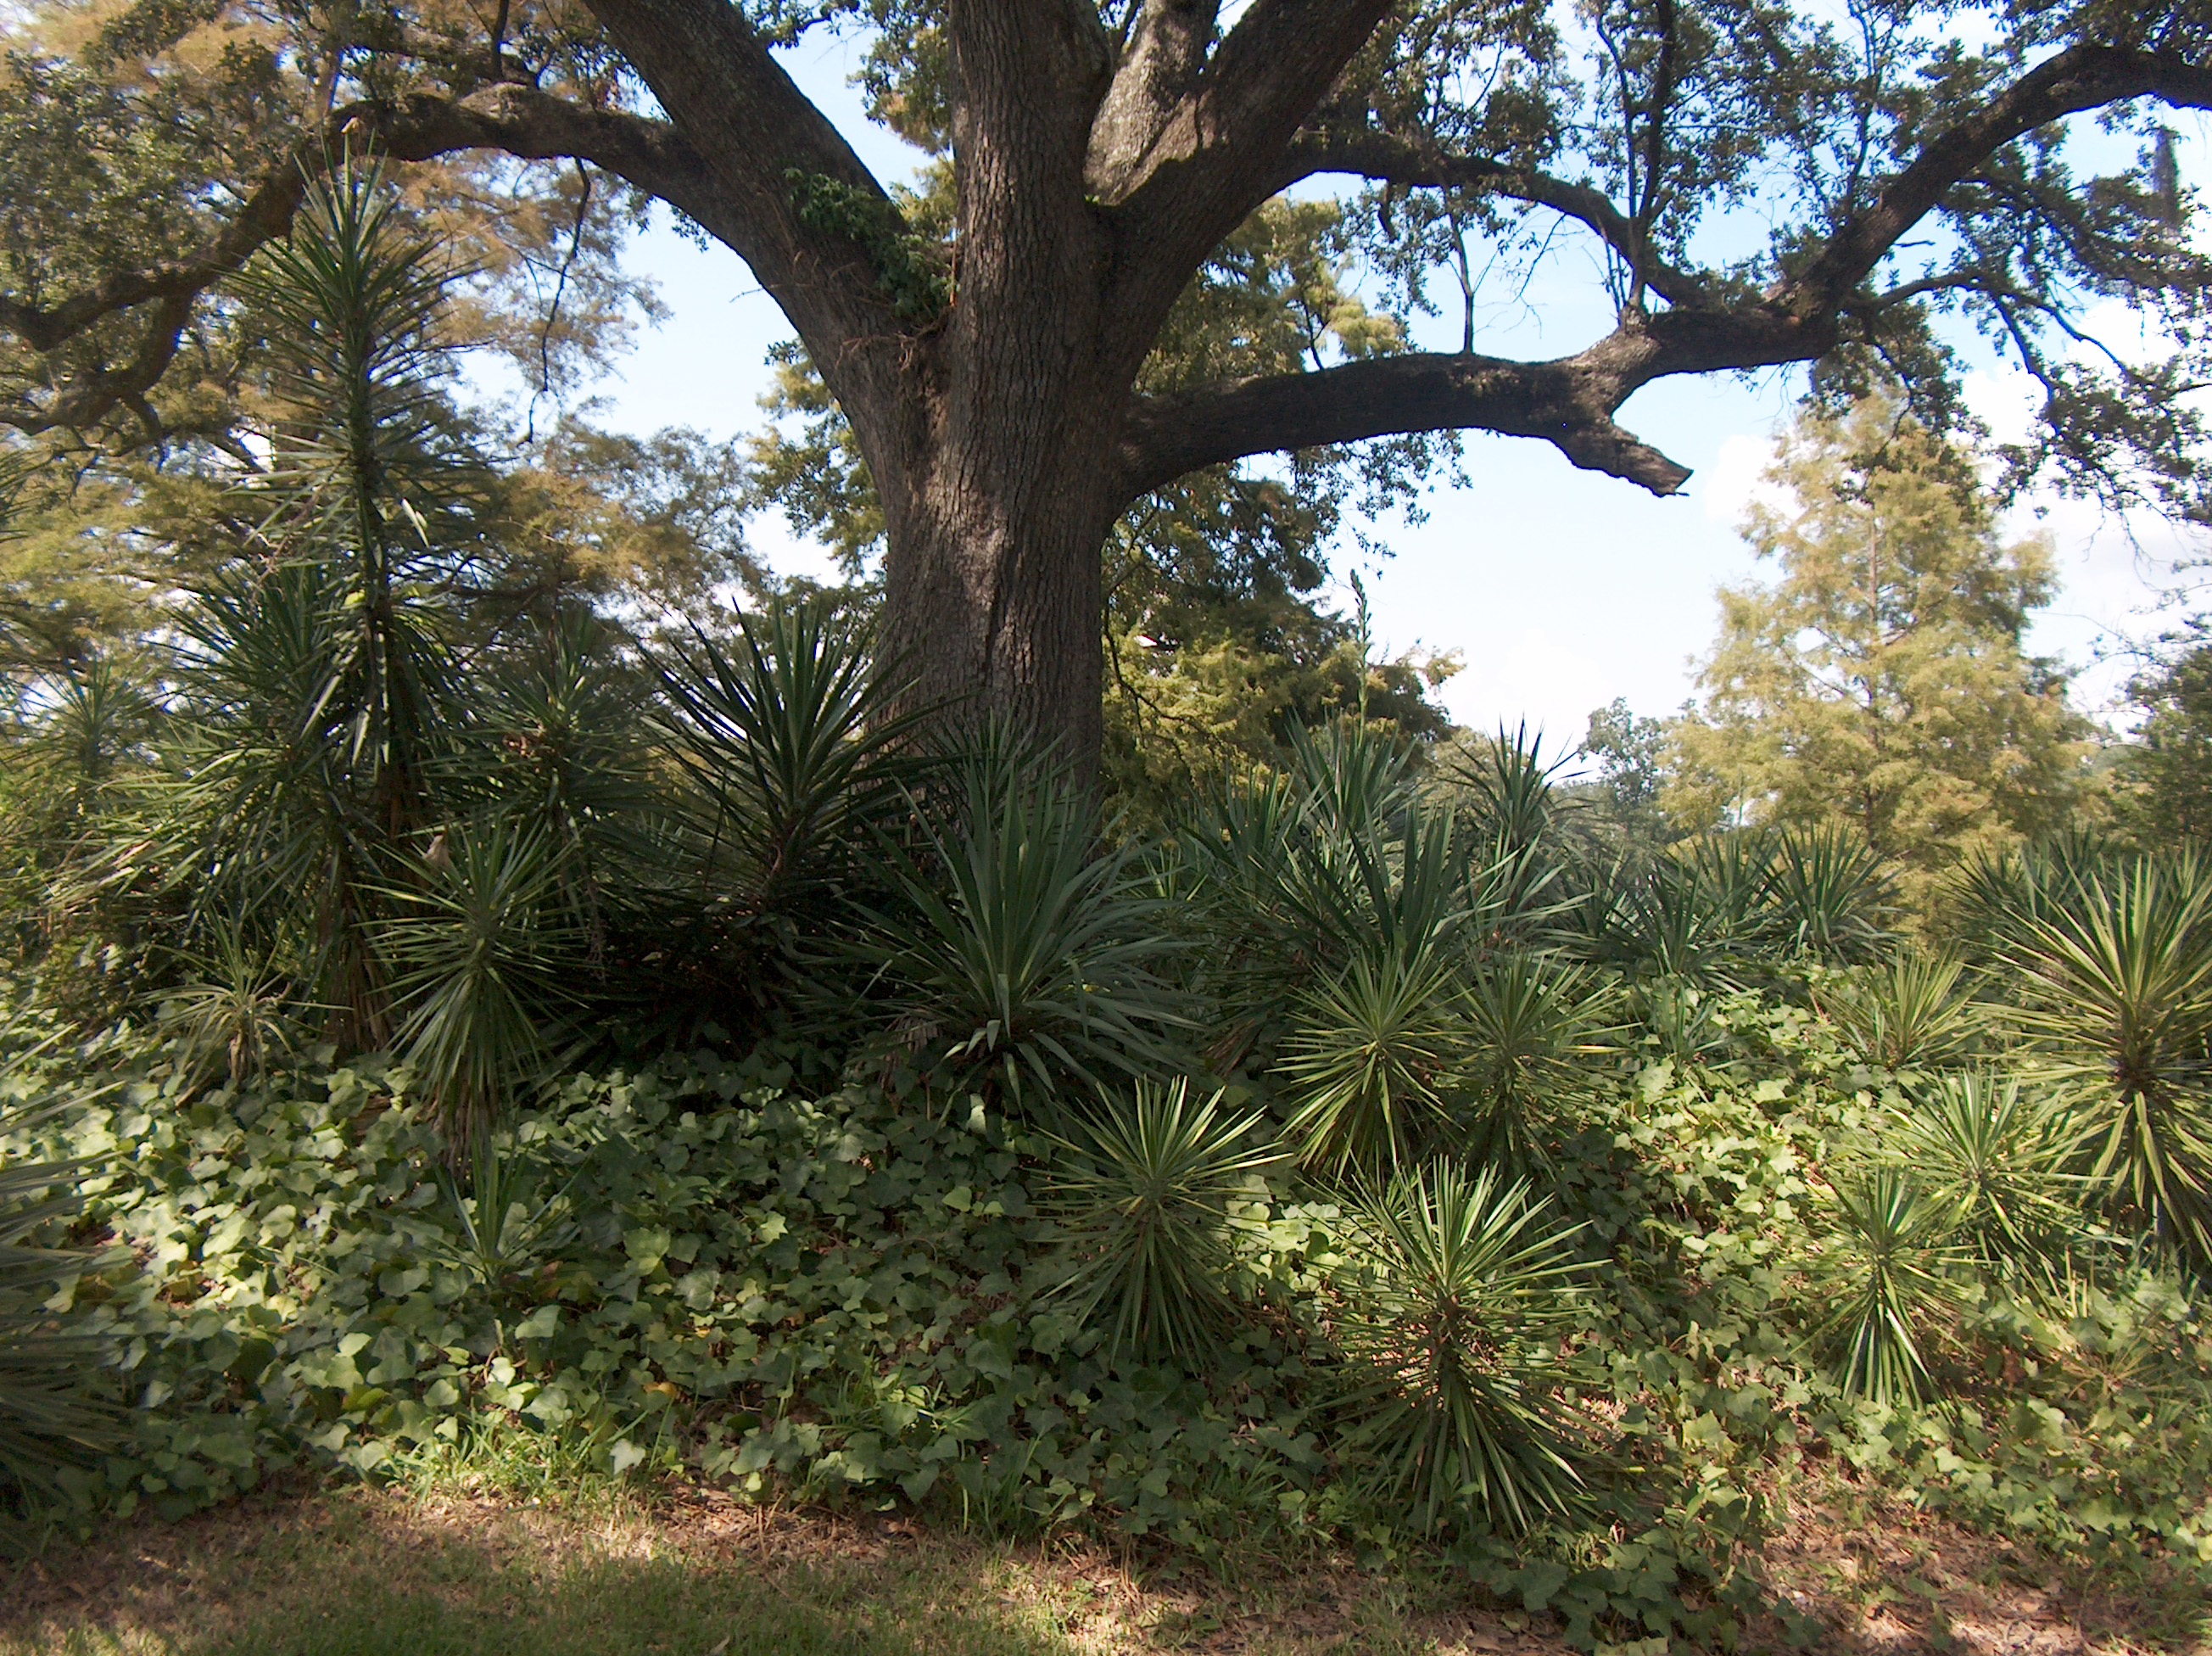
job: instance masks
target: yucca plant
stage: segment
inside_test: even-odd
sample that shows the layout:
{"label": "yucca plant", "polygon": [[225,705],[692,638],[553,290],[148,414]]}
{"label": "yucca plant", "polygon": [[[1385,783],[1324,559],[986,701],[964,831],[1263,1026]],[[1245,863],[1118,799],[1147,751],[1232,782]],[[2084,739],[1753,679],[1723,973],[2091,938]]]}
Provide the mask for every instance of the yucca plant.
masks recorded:
{"label": "yucca plant", "polygon": [[1585,1086],[1590,1062],[1612,1050],[1607,1026],[1611,997],[1590,971],[1521,950],[1490,955],[1469,972],[1460,1003],[1467,1022],[1468,1047],[1462,1094],[1455,1108],[1465,1151],[1512,1170],[1529,1171],[1548,1166],[1551,1159],[1538,1123]]}
{"label": "yucca plant", "polygon": [[1455,1113],[1474,1047],[1456,959],[1438,947],[1405,950],[1378,946],[1357,953],[1340,977],[1305,996],[1297,1011],[1277,1068],[1292,1105],[1286,1131],[1306,1166],[1334,1173],[1388,1169],[1454,1135]]}
{"label": "yucca plant", "polygon": [[1336,1335],[1355,1369],[1342,1452],[1348,1464],[1365,1466],[1376,1490],[1423,1531],[1470,1522],[1516,1531],[1577,1505],[1589,1458],[1558,1396],[1568,1375],[1560,1356],[1583,1266],[1571,1248],[1575,1230],[1559,1227],[1524,1181],[1505,1184],[1494,1168],[1471,1172],[1447,1160],[1402,1171],[1350,1203],[1345,1265],[1336,1276]]}
{"label": "yucca plant", "polygon": [[542,1075],[555,1056],[552,1013],[572,998],[581,954],[578,933],[554,898],[559,864],[544,834],[495,817],[449,829],[434,839],[415,881],[384,893],[395,912],[375,935],[399,1019],[395,1044],[454,1140],[465,1144],[488,1129],[519,1091]]}
{"label": "yucca plant", "polygon": [[1838,966],[1875,959],[1893,940],[1887,925],[1896,907],[1892,883],[1877,853],[1839,826],[1785,830],[1775,834],[1765,872],[1764,898],[1772,912],[1772,931],[1782,947],[1792,955]]}
{"label": "yucca plant", "polygon": [[2093,1179],[2120,1214],[2150,1224],[2202,1269],[2212,1266],[2212,868],[2192,851],[2136,860],[2111,870],[2083,873],[2069,897],[2017,922],[2002,941],[2003,958],[2015,972],[2022,1003],[2008,1015],[2039,1055],[2044,1075],[2079,1086]]}
{"label": "yucca plant", "polygon": [[193,975],[161,995],[158,1016],[162,1028],[179,1043],[181,1061],[198,1081],[219,1068],[228,1085],[234,1087],[260,1076],[271,1059],[290,1051],[297,1044],[297,1014],[313,1009],[295,1002],[297,977],[283,938],[258,946],[235,919],[218,915],[210,918],[210,945],[205,951],[181,957]]}
{"label": "yucca plant", "polygon": [[1473,858],[1451,812],[1423,799],[1413,786],[1402,754],[1375,734],[1355,727],[1297,735],[1289,776],[1247,777],[1199,806],[1180,831],[1170,887],[1206,944],[1200,984],[1226,1013],[1227,1032],[1213,1055],[1219,1064],[1239,1059],[1261,1030],[1279,1029],[1300,1004],[1328,991],[1359,955],[1399,954],[1398,972],[1413,956],[1451,948],[1460,937],[1499,924],[1509,912],[1492,864]]}
{"label": "yucca plant", "polygon": [[2020,943],[2027,928],[2061,912],[2081,916],[2097,904],[2092,888],[2108,885],[2127,859],[2094,831],[2084,828],[2001,851],[1980,850],[1969,857],[1949,880],[1944,904],[1956,947],[1978,963],[2001,960],[2007,947]]}
{"label": "yucca plant", "polygon": [[1108,1348],[1114,1353],[1193,1362],[1213,1350],[1238,1313],[1231,1289],[1231,1202],[1265,1196],[1264,1172],[1284,1158],[1261,1132],[1262,1112],[1228,1113],[1220,1092],[1194,1103],[1185,1079],[1164,1085],[1140,1079],[1130,1101],[1109,1096],[1097,1111],[1077,1116],[1067,1135],[1051,1139],[1066,1160],[1050,1177],[1048,1203],[1065,1231],[1073,1263],[1055,1293],[1068,1297],[1086,1319],[1104,1322]]}
{"label": "yucca plant", "polygon": [[916,810],[923,854],[918,859],[885,839],[884,861],[901,900],[896,909],[877,912],[848,952],[872,970],[870,993],[880,1001],[894,1038],[945,1068],[956,1090],[981,1087],[1017,1108],[1045,1105],[1068,1085],[1102,1091],[1109,1079],[1173,1066],[1175,1041],[1190,1026],[1181,995],[1161,972],[1175,944],[1165,934],[1165,904],[1134,849],[1103,847],[1093,812],[1076,789],[1058,778],[971,768],[958,820],[940,827]]}
{"label": "yucca plant", "polygon": [[[73,1333],[45,1306],[63,1278],[85,1269],[86,1257],[33,1246],[27,1240],[42,1227],[75,1213],[80,1203],[72,1190],[88,1163],[0,1160],[0,1517],[53,1492],[58,1476],[107,1447],[115,1437],[118,1410],[99,1391],[98,1378],[106,1351],[102,1341]],[[53,1106],[0,1114],[0,1140],[24,1138],[57,1111]]]}
{"label": "yucca plant", "polygon": [[487,1129],[471,1135],[466,1163],[466,1189],[452,1166],[441,1167],[438,1175],[459,1234],[446,1255],[481,1288],[495,1288],[534,1264],[575,1234],[570,1197],[574,1175],[548,1192],[547,1169],[507,1130]]}
{"label": "yucca plant", "polygon": [[433,788],[470,718],[455,632],[483,564],[481,464],[469,453],[445,392],[453,368],[439,326],[448,271],[428,240],[407,228],[378,167],[348,163],[311,187],[287,238],[264,249],[241,279],[273,325],[266,351],[269,466],[237,484],[232,515],[255,527],[179,618],[179,703],[165,774],[143,803],[144,824],[116,856],[123,874],[150,861],[190,899],[194,932],[225,915],[265,941],[289,926],[312,938],[313,998],[343,1009],[343,1033],[359,1042],[389,1033],[388,999],[368,935],[385,910],[381,893],[411,836],[433,819]]}
{"label": "yucca plant", "polygon": [[1954,1238],[1960,1215],[1955,1204],[1931,1194],[1903,1169],[1884,1166],[1838,1184],[1832,1192],[1830,1221],[1810,1274],[1815,1305],[1826,1308],[1814,1329],[1813,1344],[1830,1375],[1847,1395],[1891,1405],[1924,1400],[1935,1385],[1928,1355],[1944,1324],[1965,1303],[1959,1273],[1966,1257]]}
{"label": "yucca plant", "polygon": [[1987,1012],[1974,1000],[1974,984],[1958,961],[1900,948],[1886,961],[1817,984],[1814,1001],[1850,1049],[1869,1067],[1895,1071],[1942,1068],[1972,1056],[1988,1027]]}
{"label": "yucca plant", "polygon": [[1945,1075],[1922,1088],[1893,1114],[1891,1148],[1932,1197],[1949,1207],[1958,1238],[1987,1265],[2038,1261],[2060,1243],[2075,1212],[2066,1198],[2081,1134],[2063,1099],[2024,1092],[2019,1080],[1980,1070]]}

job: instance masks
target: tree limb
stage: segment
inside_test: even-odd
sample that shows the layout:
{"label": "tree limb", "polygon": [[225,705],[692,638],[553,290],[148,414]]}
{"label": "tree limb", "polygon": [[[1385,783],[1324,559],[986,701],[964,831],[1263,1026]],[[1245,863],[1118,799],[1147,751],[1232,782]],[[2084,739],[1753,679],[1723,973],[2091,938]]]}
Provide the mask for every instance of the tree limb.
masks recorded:
{"label": "tree limb", "polygon": [[1831,235],[1816,255],[1777,285],[1769,296],[1803,319],[1833,311],[1875,268],[1902,237],[1999,149],[2063,117],[2137,97],[2153,96],[2176,107],[2212,109],[2212,65],[2193,63],[2174,51],[2144,52],[2087,42],[2058,52],[2028,71],[1970,115],[1930,140],[1911,163],[1883,185],[1871,205]]}
{"label": "tree limb", "polygon": [[418,161],[472,149],[496,149],[526,160],[564,156],[587,161],[688,211],[712,212],[697,158],[666,125],[579,105],[521,86],[501,83],[456,100],[421,97],[356,104],[335,111],[326,125],[266,169],[241,206],[197,252],[183,259],[112,274],[94,286],[47,307],[0,294],[0,324],[40,353],[53,351],[106,319],[142,305],[155,303],[147,335],[129,364],[79,374],[62,385],[52,403],[9,416],[5,423],[19,429],[85,429],[119,407],[137,407],[171,364],[197,295],[242,266],[261,246],[286,233],[313,178],[348,143],[402,161]]}
{"label": "tree limb", "polygon": [[692,216],[742,257],[799,333],[817,366],[840,396],[863,389],[852,377],[896,358],[901,332],[867,243],[869,231],[855,223],[842,228],[801,207],[801,186],[819,181],[842,193],[895,234],[905,225],[888,195],[829,119],[799,88],[731,0],[586,0],[591,9],[702,162],[714,211]]}
{"label": "tree limb", "polygon": [[1146,143],[1091,180],[1098,199],[1120,210],[1123,243],[1130,253],[1121,301],[1145,320],[1165,313],[1194,268],[1270,193],[1284,151],[1389,11],[1392,0],[1255,0]]}
{"label": "tree limb", "polygon": [[1547,208],[1582,223],[1598,235],[1651,289],[1674,305],[1697,305],[1711,301],[1698,277],[1655,259],[1639,228],[1601,191],[1531,169],[1486,158],[1452,154],[1435,146],[1381,131],[1364,131],[1304,134],[1290,147],[1274,185],[1278,191],[1318,174],[1341,173],[1408,188],[1451,189],[1489,193]]}
{"label": "tree limb", "polygon": [[1417,354],[1359,361],[1311,373],[1256,376],[1140,400],[1129,415],[1123,454],[1133,494],[1158,488],[1188,472],[1261,453],[1322,447],[1391,435],[1468,429],[1548,440],[1576,466],[1627,479],[1662,496],[1676,492],[1691,473],[1613,423],[1611,413],[1626,394],[1617,394],[1615,367],[1606,360],[1608,340],[1576,357],[1524,363],[1474,355]]}

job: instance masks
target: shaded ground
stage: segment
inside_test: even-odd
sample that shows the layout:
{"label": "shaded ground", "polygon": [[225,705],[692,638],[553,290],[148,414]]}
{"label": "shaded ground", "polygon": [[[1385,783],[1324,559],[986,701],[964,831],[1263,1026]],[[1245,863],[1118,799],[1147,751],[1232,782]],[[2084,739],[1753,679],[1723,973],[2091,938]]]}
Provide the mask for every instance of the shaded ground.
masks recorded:
{"label": "shaded ground", "polygon": [[[510,1502],[351,1489],[256,1502],[173,1525],[134,1521],[105,1540],[0,1572],[0,1656],[1061,1656],[1184,1650],[1313,1656],[1323,1652],[1547,1656],[1566,1650],[1541,1620],[1483,1605],[1443,1580],[1378,1577],[1329,1559],[1274,1563],[1225,1579],[1166,1572],[1086,1544],[995,1548],[889,1522],[756,1509],[718,1498],[547,1509]],[[2209,1650],[2203,1594],[2164,1577],[2091,1592],[2050,1566],[1904,1511],[1851,1513],[1807,1510],[1768,1554],[1771,1577],[1802,1610],[1832,1629],[1826,1646],[1838,1652],[1958,1651],[1992,1655]]]}

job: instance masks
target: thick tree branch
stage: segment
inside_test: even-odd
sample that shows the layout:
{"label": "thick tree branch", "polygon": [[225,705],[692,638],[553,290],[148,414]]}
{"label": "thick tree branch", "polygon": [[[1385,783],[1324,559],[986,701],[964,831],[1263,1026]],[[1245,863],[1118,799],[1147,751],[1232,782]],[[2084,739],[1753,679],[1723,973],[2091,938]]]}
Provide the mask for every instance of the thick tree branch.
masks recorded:
{"label": "thick tree branch", "polygon": [[1092,193],[1109,198],[1129,188],[1170,119],[1191,88],[1202,67],[1219,10],[1219,0],[1145,0],[1091,131],[1088,176]]}
{"label": "thick tree branch", "polygon": [[1163,315],[1191,273],[1218,242],[1272,193],[1283,153],[1390,9],[1392,0],[1255,0],[1146,143],[1091,179],[1098,199],[1117,208],[1127,257],[1118,302],[1144,323]]}
{"label": "thick tree branch", "polygon": [[2174,107],[2212,109],[2212,64],[2192,62],[2175,51],[2141,52],[2101,44],[2083,44],[2069,48],[2044,61],[1922,149],[1912,162],[1882,186],[1871,206],[1841,226],[1814,257],[1778,284],[1771,297],[1804,320],[1832,312],[1867,277],[1904,236],[2001,148],[2038,129],[2069,116],[2137,97],[2155,97]]}
{"label": "thick tree branch", "polygon": [[1133,495],[1159,487],[1188,472],[1261,453],[1314,447],[1398,434],[1455,429],[1480,429],[1549,441],[1577,466],[1626,479],[1663,496],[1678,490],[1690,472],[1613,423],[1611,413],[1622,399],[1616,366],[1606,359],[1609,340],[1576,357],[1543,362],[1520,362],[1478,356],[1419,354],[1359,361],[1313,373],[1259,376],[1139,401],[1129,416],[1123,457]]}
{"label": "thick tree branch", "polygon": [[[769,46],[729,0],[587,0],[591,9],[702,162],[714,210],[692,216],[741,256],[797,329],[826,380],[850,404],[855,393],[886,390],[902,334],[872,243],[904,228],[895,206],[840,133],[773,58]],[[841,196],[848,210],[821,210]]]}
{"label": "thick tree branch", "polygon": [[404,161],[424,160],[469,149],[497,149],[526,159],[569,157],[587,161],[688,211],[704,206],[699,161],[665,125],[578,106],[527,88],[508,84],[484,88],[460,101],[416,97],[395,103],[360,103],[337,111],[324,130],[301,142],[264,173],[242,206],[196,254],[179,260],[112,274],[95,286],[51,307],[40,307],[0,294],[0,323],[39,350],[51,350],[108,315],[151,300],[196,293],[240,267],[264,243],[285,233],[313,176],[347,144]]}
{"label": "thick tree branch", "polygon": [[1757,368],[1815,358],[1833,347],[1838,332],[1832,320],[1811,326],[1770,306],[1756,303],[1728,313],[1678,308],[1648,316],[1629,309],[1614,331],[1574,356],[1529,363],[1469,354],[1415,354],[1359,361],[1318,371],[1228,381],[1172,394],[1135,399],[1126,421],[1121,463],[1132,498],[1194,469],[1252,455],[1425,431],[1474,429],[1547,440],[1577,466],[1620,477],[1662,496],[1678,491],[1690,472],[1616,425],[1613,416],[1636,390],[1662,376]]}
{"label": "thick tree branch", "polygon": [[1455,155],[1432,145],[1372,131],[1304,135],[1290,147],[1273,186],[1278,191],[1319,174],[1345,174],[1407,188],[1456,190],[1496,195],[1541,206],[1583,223],[1604,240],[1631,270],[1641,274],[1645,286],[1676,306],[1708,303],[1708,296],[1696,277],[1655,259],[1644,233],[1601,191],[1531,169],[1480,157]]}

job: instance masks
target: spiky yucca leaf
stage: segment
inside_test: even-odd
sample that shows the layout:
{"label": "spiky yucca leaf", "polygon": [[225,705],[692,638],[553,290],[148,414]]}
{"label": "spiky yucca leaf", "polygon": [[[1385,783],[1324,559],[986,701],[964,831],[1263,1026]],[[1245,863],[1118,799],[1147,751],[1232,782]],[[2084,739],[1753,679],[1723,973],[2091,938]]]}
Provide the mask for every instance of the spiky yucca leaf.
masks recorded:
{"label": "spiky yucca leaf", "polygon": [[1987,1014],[1973,999],[1972,984],[1958,962],[1901,949],[1885,963],[1864,967],[1853,976],[1822,983],[1815,991],[1815,1002],[1851,1050],[1870,1067],[1898,1071],[1942,1067],[1970,1056],[1987,1026]]}
{"label": "spiky yucca leaf", "polygon": [[1186,1079],[1164,1086],[1140,1080],[1130,1102],[1110,1097],[1097,1111],[1079,1117],[1068,1136],[1052,1141],[1070,1160],[1051,1179],[1049,1201],[1068,1233],[1077,1263],[1057,1292],[1070,1296],[1087,1318],[1104,1315],[1109,1347],[1118,1352],[1192,1361],[1212,1349],[1237,1313],[1228,1282],[1231,1262],[1229,1202],[1252,1195],[1260,1173],[1283,1160],[1282,1152],[1257,1138],[1261,1113],[1224,1114],[1219,1091],[1200,1104],[1193,1102]]}
{"label": "spiky yucca leaf", "polygon": [[2002,943],[2004,957],[2018,975],[2023,1003],[2009,1016],[2040,1053],[2046,1075],[2081,1083],[2094,1152],[2093,1175],[2120,1212],[2148,1222],[2203,1269],[2212,1266],[2212,865],[2190,851],[2134,860],[2108,870],[2089,870],[2072,880],[2066,902],[2052,902],[2013,925]]}
{"label": "spiky yucca leaf", "polygon": [[1453,1108],[1471,1051],[1471,1035],[1455,961],[1435,947],[1407,952],[1376,947],[1356,954],[1340,977],[1307,996],[1298,1010],[1278,1070],[1287,1084],[1294,1107],[1286,1129],[1307,1166],[1336,1172],[1385,1169],[1409,1160],[1438,1136],[1449,1137]]}
{"label": "spiky yucca leaf", "polygon": [[1550,1223],[1547,1201],[1532,1200],[1526,1181],[1504,1184],[1493,1168],[1473,1174],[1446,1160],[1401,1172],[1382,1188],[1370,1188],[1352,1205],[1347,1264],[1337,1275],[1339,1341],[1365,1378],[1350,1394],[1346,1457],[1371,1467],[1375,1485],[1423,1531],[1473,1519],[1514,1531],[1577,1504],[1589,1452],[1577,1440],[1557,1394],[1566,1376],[1559,1355],[1581,1266],[1569,1246],[1575,1232]]}
{"label": "spiky yucca leaf", "polygon": [[2069,1184],[2066,1171],[2076,1154],[2081,1133],[2062,1099],[2024,1093],[2019,1081],[1983,1071],[1946,1075],[1917,1091],[1911,1102],[1894,1114],[1893,1148],[1933,1196],[1950,1208],[1959,1234],[1986,1263],[2038,1261],[2074,1213],[2065,1198]]}
{"label": "spiky yucca leaf", "polygon": [[1901,1169],[1883,1167],[1833,1189],[1832,1220],[1813,1270],[1815,1302],[1828,1308],[1814,1329],[1814,1342],[1831,1375],[1847,1394],[1890,1404],[1923,1400],[1934,1387],[1926,1353],[1941,1323],[1963,1303],[1957,1272],[1963,1256],[1953,1239],[1959,1215],[1952,1204],[1929,1194]]}

